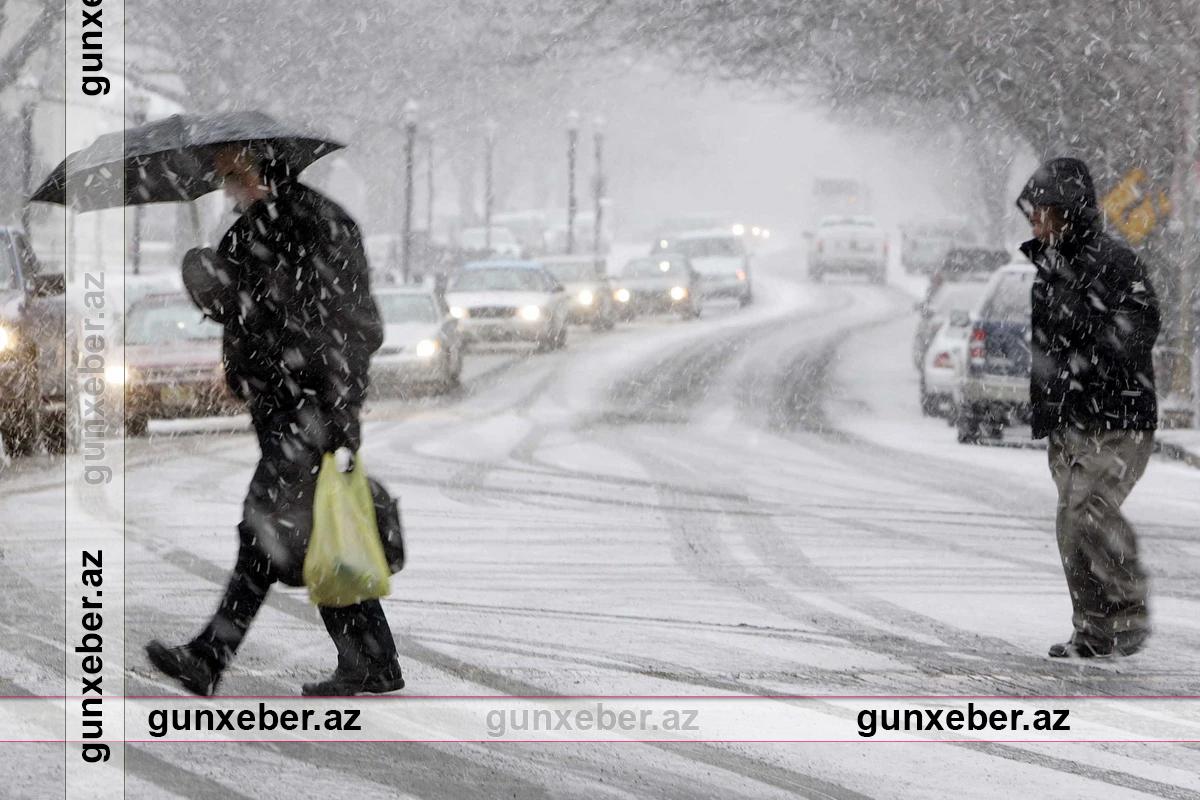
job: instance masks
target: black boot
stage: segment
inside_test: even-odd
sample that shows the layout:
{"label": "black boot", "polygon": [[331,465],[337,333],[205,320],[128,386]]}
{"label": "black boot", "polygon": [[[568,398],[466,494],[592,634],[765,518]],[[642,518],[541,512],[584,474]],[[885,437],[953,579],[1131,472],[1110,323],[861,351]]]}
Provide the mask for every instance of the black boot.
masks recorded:
{"label": "black boot", "polygon": [[405,685],[398,661],[384,667],[360,671],[338,667],[330,677],[320,682],[302,684],[302,696],[323,696],[344,697],[363,693],[382,694],[403,689]]}
{"label": "black boot", "polygon": [[212,696],[221,678],[221,671],[199,655],[195,653],[189,645],[168,647],[153,639],[146,647],[147,656],[154,667],[167,676],[179,682],[187,691],[200,696]]}
{"label": "black boot", "polygon": [[1048,655],[1053,658],[1075,659],[1106,658],[1114,655],[1114,648],[1112,642],[1106,642],[1074,636],[1069,641],[1052,645],[1049,649]]}

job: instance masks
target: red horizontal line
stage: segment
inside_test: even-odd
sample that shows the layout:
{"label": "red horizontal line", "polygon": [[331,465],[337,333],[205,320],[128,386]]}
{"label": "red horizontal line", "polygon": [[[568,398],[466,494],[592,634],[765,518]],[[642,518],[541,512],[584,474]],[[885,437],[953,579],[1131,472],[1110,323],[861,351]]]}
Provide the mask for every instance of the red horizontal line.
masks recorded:
{"label": "red horizontal line", "polygon": [[633,739],[624,738],[604,739],[498,739],[486,738],[464,739],[222,739],[190,739],[152,738],[115,740],[111,739],[81,740],[49,739],[28,740],[24,739],[0,739],[0,743],[13,744],[39,743],[60,744],[135,744],[148,743],[181,744],[317,743],[338,744],[377,743],[575,743],[611,744],[628,743],[672,743],[681,744],[704,743],[849,743],[872,744],[901,743],[1035,743],[1039,744],[1138,743],[1200,743],[1200,739],[919,739],[875,739],[869,738],[847,739]]}

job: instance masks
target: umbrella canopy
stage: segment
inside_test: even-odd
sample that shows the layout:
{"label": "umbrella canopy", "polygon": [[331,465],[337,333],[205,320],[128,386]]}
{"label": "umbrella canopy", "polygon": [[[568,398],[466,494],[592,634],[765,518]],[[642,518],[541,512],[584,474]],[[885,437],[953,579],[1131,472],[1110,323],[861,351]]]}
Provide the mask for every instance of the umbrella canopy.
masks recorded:
{"label": "umbrella canopy", "polygon": [[79,211],[161,202],[190,201],[221,188],[211,160],[218,146],[233,143],[255,143],[266,146],[297,173],[318,159],[344,145],[302,128],[283,124],[262,112],[228,112],[209,115],[175,115],[97,138],[90,146],[69,155],[31,196],[30,200],[70,205]]}

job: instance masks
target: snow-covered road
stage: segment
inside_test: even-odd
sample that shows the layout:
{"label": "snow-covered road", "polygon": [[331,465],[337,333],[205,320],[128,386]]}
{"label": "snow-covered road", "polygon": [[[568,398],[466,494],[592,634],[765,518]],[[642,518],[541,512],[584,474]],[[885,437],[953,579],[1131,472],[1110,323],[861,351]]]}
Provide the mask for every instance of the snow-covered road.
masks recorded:
{"label": "snow-covered road", "polygon": [[[920,417],[910,360],[911,298],[894,288],[855,283],[807,284],[801,259],[784,251],[763,261],[753,308],[712,307],[699,322],[650,319],[603,334],[575,331],[566,351],[528,357],[518,348],[476,357],[460,397],[376,404],[367,416],[365,464],[401,497],[412,559],[385,602],[412,695],[622,695],[771,694],[907,695],[1200,695],[1200,530],[1200,472],[1157,458],[1128,503],[1152,576],[1156,634],[1143,654],[1117,663],[1052,663],[1044,649],[1069,634],[1069,604],[1053,539],[1053,490],[1041,448],[960,447],[946,424]],[[1185,744],[558,744],[152,744],[127,747],[128,796],[150,798],[459,797],[1200,797],[1196,750]],[[125,447],[127,695],[175,693],[149,670],[140,649],[150,637],[182,642],[212,610],[233,558],[239,506],[257,454],[251,435],[237,429],[203,435],[158,435]],[[0,655],[0,695],[61,693],[62,463],[44,459],[17,464],[0,481],[4,648]],[[221,687],[230,695],[287,695],[333,666],[333,649],[302,591],[275,591]],[[23,745],[22,759],[0,768],[17,797],[47,797],[62,786],[62,745]]]}

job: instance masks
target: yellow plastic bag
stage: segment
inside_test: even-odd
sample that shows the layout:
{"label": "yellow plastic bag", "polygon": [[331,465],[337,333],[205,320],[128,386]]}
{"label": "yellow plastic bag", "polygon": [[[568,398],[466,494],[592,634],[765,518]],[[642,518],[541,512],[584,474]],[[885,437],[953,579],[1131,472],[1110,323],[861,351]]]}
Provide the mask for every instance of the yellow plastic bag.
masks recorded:
{"label": "yellow plastic bag", "polygon": [[313,525],[303,567],[303,577],[313,603],[319,606],[341,607],[387,596],[390,591],[390,572],[380,539],[370,486],[361,459],[356,456],[354,468],[349,474],[338,471],[332,454],[324,454],[315,490]]}

